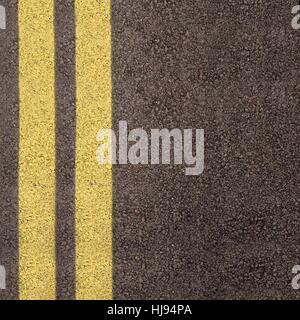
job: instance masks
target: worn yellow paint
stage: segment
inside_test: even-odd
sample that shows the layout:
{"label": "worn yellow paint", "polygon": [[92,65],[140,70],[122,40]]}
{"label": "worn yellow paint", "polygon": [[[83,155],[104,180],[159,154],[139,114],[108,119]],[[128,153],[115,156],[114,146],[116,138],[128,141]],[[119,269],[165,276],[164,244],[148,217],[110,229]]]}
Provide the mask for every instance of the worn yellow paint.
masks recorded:
{"label": "worn yellow paint", "polygon": [[96,138],[97,132],[102,128],[110,128],[112,124],[111,48],[110,5],[110,0],[75,0],[76,20],[76,62],[77,96],[76,179],[76,297],[81,300],[90,299],[97,299],[106,300],[112,298],[112,171],[111,166],[100,166],[96,160],[97,143]]}
{"label": "worn yellow paint", "polygon": [[30,300],[34,299],[41,300],[48,300],[55,299],[55,186],[55,117],[54,82],[54,0],[19,0],[19,74],[20,96],[20,136],[19,159],[19,271],[20,299]]}

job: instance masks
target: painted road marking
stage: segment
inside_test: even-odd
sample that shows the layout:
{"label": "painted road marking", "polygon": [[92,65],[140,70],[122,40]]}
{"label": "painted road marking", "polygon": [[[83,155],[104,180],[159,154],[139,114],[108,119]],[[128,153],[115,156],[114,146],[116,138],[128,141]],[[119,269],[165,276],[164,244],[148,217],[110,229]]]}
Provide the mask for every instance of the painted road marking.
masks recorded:
{"label": "painted road marking", "polygon": [[54,4],[53,0],[19,0],[19,38],[20,50],[19,54],[20,64],[20,134],[19,167],[19,221],[20,263],[19,267],[20,287],[20,299],[39,299],[44,300],[55,299],[55,166],[55,113],[54,90]]}
{"label": "painted road marking", "polygon": [[111,37],[110,14],[110,0],[76,0],[76,34],[77,40],[76,51],[77,105],[76,180],[76,299],[112,299],[112,170],[111,166],[98,166],[95,153],[97,148],[96,135],[100,128],[112,128],[112,103],[111,64]]}

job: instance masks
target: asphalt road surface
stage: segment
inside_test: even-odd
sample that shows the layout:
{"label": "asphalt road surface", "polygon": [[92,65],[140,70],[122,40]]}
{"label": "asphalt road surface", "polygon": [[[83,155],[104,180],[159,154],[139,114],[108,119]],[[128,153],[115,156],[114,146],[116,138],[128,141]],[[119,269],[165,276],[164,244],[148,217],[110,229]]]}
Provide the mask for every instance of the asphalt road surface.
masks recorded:
{"label": "asphalt road surface", "polygon": [[[291,28],[291,9],[297,1],[277,1],[131,0],[1,0],[0,4],[6,8],[7,28],[0,32],[0,263],[6,270],[6,290],[0,290],[1,299],[300,299],[300,292],[291,287],[293,266],[300,264],[299,167],[299,146],[300,61],[299,57],[300,31]],[[205,129],[205,168],[200,176],[185,176],[183,165],[127,165],[99,166],[95,155],[98,145],[96,134],[102,128],[118,129],[119,121],[127,121],[130,129]]]}

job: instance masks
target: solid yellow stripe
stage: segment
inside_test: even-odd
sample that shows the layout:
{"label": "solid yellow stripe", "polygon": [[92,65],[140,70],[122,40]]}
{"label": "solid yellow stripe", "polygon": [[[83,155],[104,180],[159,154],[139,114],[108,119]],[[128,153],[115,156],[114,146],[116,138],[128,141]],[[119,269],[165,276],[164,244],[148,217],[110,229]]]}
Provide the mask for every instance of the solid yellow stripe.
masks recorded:
{"label": "solid yellow stripe", "polygon": [[96,134],[102,128],[110,128],[112,124],[112,108],[111,93],[112,89],[111,78],[111,38],[110,15],[110,0],[76,0],[76,16],[77,20],[76,31],[77,42],[76,46],[77,82],[77,132],[76,155],[76,288],[76,299],[99,299],[104,300],[112,298],[112,174],[111,166],[99,166],[96,160],[96,151],[97,147]]}
{"label": "solid yellow stripe", "polygon": [[19,77],[20,83],[20,140],[19,163],[19,262],[20,299],[26,300],[37,299],[49,300],[55,298],[55,213],[54,209],[55,199],[55,115],[54,92],[54,19],[53,15],[54,7],[54,0],[19,0],[19,57],[20,73]]}

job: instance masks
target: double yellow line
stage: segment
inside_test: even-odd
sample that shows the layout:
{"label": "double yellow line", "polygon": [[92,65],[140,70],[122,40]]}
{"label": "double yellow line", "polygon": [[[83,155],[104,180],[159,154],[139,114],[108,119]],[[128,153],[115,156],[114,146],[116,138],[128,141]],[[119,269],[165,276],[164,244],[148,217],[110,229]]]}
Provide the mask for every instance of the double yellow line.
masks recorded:
{"label": "double yellow line", "polygon": [[[19,0],[19,58],[20,118],[19,175],[19,271],[20,299],[56,299],[55,217],[55,92],[54,88],[55,78],[54,69],[55,65],[54,0]],[[76,116],[77,126],[76,149],[76,299],[112,299],[112,176],[111,167],[101,167],[96,163],[95,152],[97,148],[96,136],[98,129],[112,126],[111,75],[111,49],[110,0],[75,0],[76,28],[76,83],[77,89]]]}

